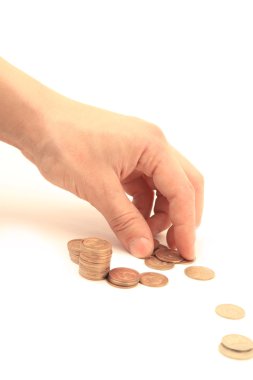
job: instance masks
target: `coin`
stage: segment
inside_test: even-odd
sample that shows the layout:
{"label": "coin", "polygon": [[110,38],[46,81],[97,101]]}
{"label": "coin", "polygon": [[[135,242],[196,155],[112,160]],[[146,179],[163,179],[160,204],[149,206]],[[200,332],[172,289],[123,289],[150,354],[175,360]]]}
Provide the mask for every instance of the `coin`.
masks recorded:
{"label": "coin", "polygon": [[237,334],[231,334],[224,336],[222,339],[222,343],[226,348],[238,351],[248,351],[253,349],[253,341],[249,338],[245,336]]}
{"label": "coin", "polygon": [[120,285],[117,285],[109,281],[108,277],[106,280],[107,280],[107,283],[116,288],[124,289],[128,289],[136,287],[138,285],[138,281],[136,284],[132,285],[127,285],[129,286],[125,285],[124,286]]}
{"label": "coin", "polygon": [[80,252],[82,248],[82,245],[83,239],[74,239],[70,240],[67,244],[69,250],[74,251],[78,251]]}
{"label": "coin", "polygon": [[160,242],[156,239],[154,239],[154,251],[159,248],[160,244]]}
{"label": "coin", "polygon": [[225,318],[230,319],[234,319],[234,320],[243,318],[245,316],[245,312],[244,309],[239,306],[232,304],[221,304],[217,306],[215,310],[218,315]]}
{"label": "coin", "polygon": [[184,271],[187,276],[193,279],[205,281],[205,280],[209,280],[214,278],[215,276],[215,274],[213,270],[209,268],[201,266],[188,266]]}
{"label": "coin", "polygon": [[101,253],[104,251],[108,252],[112,247],[111,248],[111,243],[105,240],[99,238],[93,237],[88,237],[90,238],[86,238],[83,240],[83,244],[87,250],[98,251]]}
{"label": "coin", "polygon": [[128,286],[135,285],[139,282],[140,274],[135,270],[130,268],[122,267],[118,267],[110,270],[108,274],[108,281],[116,285],[124,286]]}
{"label": "coin", "polygon": [[156,256],[152,256],[145,259],[145,265],[149,267],[150,268],[160,270],[168,270],[173,268],[174,266],[174,264],[172,263],[159,260]]}
{"label": "coin", "polygon": [[177,250],[170,249],[164,246],[160,246],[155,252],[155,255],[159,260],[167,262],[175,263],[179,263],[184,260]]}
{"label": "coin", "polygon": [[168,283],[168,279],[165,275],[153,272],[145,272],[140,275],[140,283],[142,283],[144,285],[152,287],[160,287],[164,286]]}
{"label": "coin", "polygon": [[232,350],[226,347],[221,343],[219,346],[219,349],[220,353],[227,357],[234,359],[241,360],[245,360],[253,358],[253,350],[245,351],[240,351]]}

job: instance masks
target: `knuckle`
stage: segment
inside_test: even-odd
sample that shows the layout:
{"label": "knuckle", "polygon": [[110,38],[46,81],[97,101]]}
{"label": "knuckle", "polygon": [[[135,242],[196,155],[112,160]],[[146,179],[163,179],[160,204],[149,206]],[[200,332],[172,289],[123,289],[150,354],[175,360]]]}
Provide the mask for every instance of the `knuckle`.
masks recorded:
{"label": "knuckle", "polygon": [[117,233],[123,232],[133,228],[133,227],[138,220],[138,216],[136,216],[136,214],[130,211],[129,211],[122,214],[112,218],[109,220],[109,224],[113,230]]}

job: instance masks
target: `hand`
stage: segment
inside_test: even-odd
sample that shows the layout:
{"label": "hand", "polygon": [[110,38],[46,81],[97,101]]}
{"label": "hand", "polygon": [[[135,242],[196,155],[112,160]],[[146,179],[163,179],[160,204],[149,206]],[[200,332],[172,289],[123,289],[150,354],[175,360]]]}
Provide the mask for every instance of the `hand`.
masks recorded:
{"label": "hand", "polygon": [[[195,229],[200,222],[203,205],[203,179],[200,173],[178,152],[167,142],[161,130],[156,126],[138,118],[125,116],[75,102],[55,94],[53,108],[45,119],[47,124],[44,128],[46,132],[43,147],[35,162],[44,177],[56,185],[73,193],[79,197],[89,202],[103,214],[112,229],[127,250],[137,257],[147,257],[153,252],[153,236],[168,228],[167,236],[168,246],[177,248],[186,259],[194,259],[194,251]],[[127,198],[126,193],[132,197],[132,202]],[[150,216],[154,202],[154,214]]]}

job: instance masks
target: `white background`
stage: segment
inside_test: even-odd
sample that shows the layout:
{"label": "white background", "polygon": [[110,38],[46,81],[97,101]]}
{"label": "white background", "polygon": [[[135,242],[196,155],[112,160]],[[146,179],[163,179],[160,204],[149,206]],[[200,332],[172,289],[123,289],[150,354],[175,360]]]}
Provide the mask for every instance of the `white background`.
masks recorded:
{"label": "white background", "polygon": [[[196,244],[197,262],[215,269],[216,279],[204,283],[191,280],[184,275],[182,266],[167,272],[170,282],[165,288],[157,289],[140,286],[127,290],[116,289],[103,282],[91,282],[81,278],[74,263],[69,260],[66,244],[69,239],[97,235],[113,242],[112,267],[125,265],[141,271],[147,270],[143,262],[124,251],[100,214],[86,203],[46,182],[31,163],[12,147],[0,143],[0,360],[0,378],[4,380],[15,379],[120,379],[141,378],[174,379],[193,378],[197,380],[219,378],[223,372],[228,379],[253,379],[253,361],[234,361],[221,355],[217,348],[222,336],[229,333],[241,333],[253,338],[253,272],[252,223],[253,205],[252,166],[253,44],[252,1],[158,1],[75,1],[1,1],[0,16],[0,50],[4,58],[50,87],[79,101],[149,120],[160,126],[170,141],[202,171],[206,179],[205,213]],[[220,303],[234,303],[246,308],[246,317],[238,322],[217,317],[213,309]]]}

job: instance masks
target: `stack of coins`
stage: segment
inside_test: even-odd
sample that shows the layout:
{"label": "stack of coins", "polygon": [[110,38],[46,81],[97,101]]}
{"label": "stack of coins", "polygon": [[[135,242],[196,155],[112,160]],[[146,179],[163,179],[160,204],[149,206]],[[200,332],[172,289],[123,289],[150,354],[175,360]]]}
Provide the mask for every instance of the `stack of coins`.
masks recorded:
{"label": "stack of coins", "polygon": [[108,241],[93,237],[87,238],[82,241],[83,246],[80,252],[79,263],[79,274],[87,279],[92,280],[101,280],[107,277],[107,275],[110,269],[110,264],[112,253],[112,245]]}
{"label": "stack of coins", "polygon": [[83,239],[73,239],[67,243],[68,251],[69,249],[69,254],[71,259],[74,263],[79,264],[79,260],[80,252],[82,251],[83,247]]}
{"label": "stack of coins", "polygon": [[237,334],[231,334],[223,337],[221,342],[219,346],[219,350],[223,355],[233,359],[244,360],[253,358],[253,341],[247,337]]}
{"label": "stack of coins", "polygon": [[112,285],[116,287],[123,288],[130,288],[134,287],[139,283],[140,275],[136,270],[129,268],[122,267],[118,267],[118,268],[111,269],[108,274],[107,281]]}

